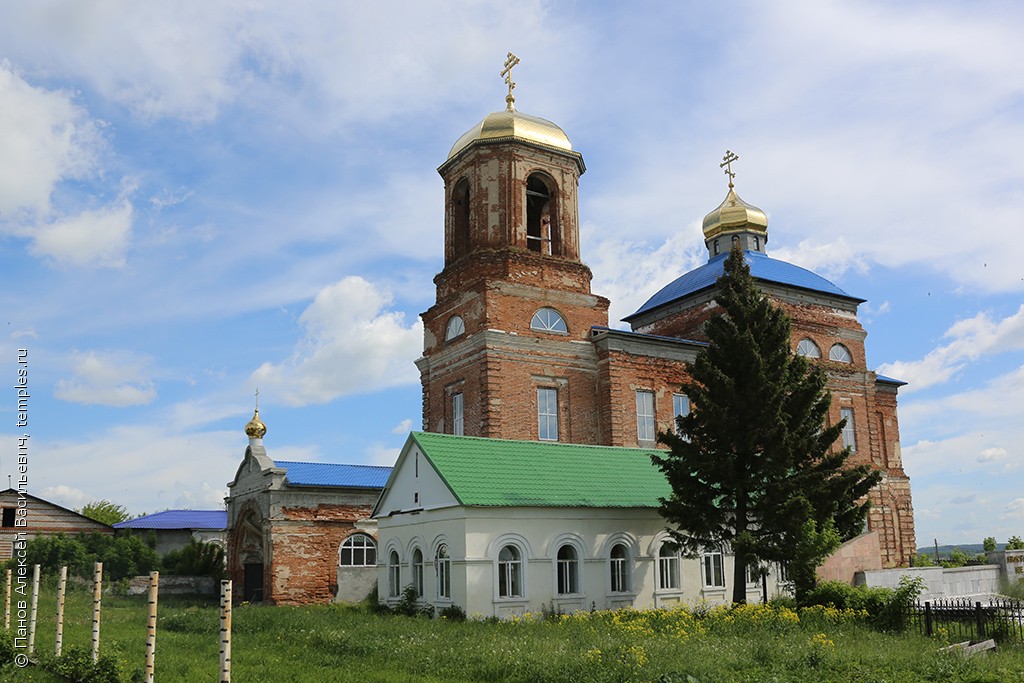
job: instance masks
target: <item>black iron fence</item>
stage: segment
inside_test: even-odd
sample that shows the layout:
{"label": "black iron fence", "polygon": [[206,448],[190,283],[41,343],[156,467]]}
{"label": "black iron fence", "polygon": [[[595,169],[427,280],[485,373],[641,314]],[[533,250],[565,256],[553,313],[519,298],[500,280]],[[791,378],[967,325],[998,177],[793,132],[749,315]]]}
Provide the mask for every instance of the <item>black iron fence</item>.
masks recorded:
{"label": "black iron fence", "polygon": [[992,599],[985,602],[966,599],[951,599],[915,603],[910,608],[907,623],[909,627],[927,635],[944,635],[951,641],[978,641],[991,638],[1003,642],[1024,642],[1024,602],[1010,599]]}

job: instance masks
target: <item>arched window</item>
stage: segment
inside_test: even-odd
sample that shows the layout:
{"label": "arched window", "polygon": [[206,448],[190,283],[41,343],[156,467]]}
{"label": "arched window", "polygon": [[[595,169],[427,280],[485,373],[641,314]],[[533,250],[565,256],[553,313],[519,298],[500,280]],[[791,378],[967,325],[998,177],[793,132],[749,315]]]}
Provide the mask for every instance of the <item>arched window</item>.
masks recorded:
{"label": "arched window", "polygon": [[531,320],[531,329],[542,331],[567,333],[567,327],[565,322],[561,315],[554,309],[549,307],[544,307],[537,310]]}
{"label": "arched window", "polygon": [[456,185],[452,195],[453,209],[452,253],[454,260],[468,253],[470,241],[470,200],[469,183],[467,179],[463,178]]}
{"label": "arched window", "polygon": [[513,545],[506,545],[501,548],[498,557],[498,595],[503,598],[522,597],[522,562],[520,549]]}
{"label": "arched window", "polygon": [[339,566],[367,567],[376,565],[376,543],[372,538],[364,534],[353,534],[344,540],[339,549]]}
{"label": "arched window", "polygon": [[717,256],[720,252],[720,243],[719,238],[716,238],[713,242],[713,255]]}
{"label": "arched window", "polygon": [[464,321],[461,317],[456,315],[450,318],[446,326],[445,341],[451,340],[465,333],[465,326]]}
{"label": "arched window", "polygon": [[624,544],[619,543],[613,546],[610,555],[610,564],[611,592],[626,592],[630,590],[629,560],[629,552]]}
{"label": "arched window", "polygon": [[830,360],[843,363],[852,363],[852,357],[848,349],[841,344],[835,344],[830,348],[829,358]]}
{"label": "arched window", "polygon": [[400,594],[401,588],[401,568],[399,556],[397,550],[392,550],[389,555],[388,564],[388,593],[389,597],[397,598]]}
{"label": "arched window", "polygon": [[423,567],[423,553],[418,547],[413,551],[411,563],[412,584],[414,588],[416,597],[423,598]]}
{"label": "arched window", "polygon": [[731,248],[740,248],[740,237],[737,235],[733,235],[731,238]]}
{"label": "arched window", "polygon": [[821,357],[820,349],[814,341],[808,338],[804,338],[797,344],[797,354],[803,356],[816,359]]}
{"label": "arched window", "polygon": [[451,563],[447,545],[442,543],[437,550],[435,560],[435,566],[437,577],[437,597],[440,599],[450,599],[451,595]]}
{"label": "arched window", "polygon": [[661,544],[658,555],[659,581],[659,588],[663,590],[675,590],[680,588],[680,558],[678,550],[669,542],[666,541]]}
{"label": "arched window", "polygon": [[526,239],[528,249],[546,255],[561,255],[561,241],[556,219],[554,182],[540,174],[534,173],[527,178],[526,193],[527,234]]}
{"label": "arched window", "polygon": [[574,594],[579,593],[579,565],[577,549],[571,544],[565,544],[559,548],[557,555],[557,594]]}

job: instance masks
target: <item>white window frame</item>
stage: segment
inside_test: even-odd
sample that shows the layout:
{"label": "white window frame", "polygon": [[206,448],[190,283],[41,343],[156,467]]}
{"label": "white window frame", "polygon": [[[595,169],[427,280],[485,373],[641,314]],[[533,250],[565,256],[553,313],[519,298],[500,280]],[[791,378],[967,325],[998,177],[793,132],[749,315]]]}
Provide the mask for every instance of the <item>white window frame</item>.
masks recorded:
{"label": "white window frame", "polygon": [[852,355],[848,348],[842,344],[836,343],[830,349],[829,356],[829,360],[842,363],[852,363]]}
{"label": "white window frame", "polygon": [[[367,567],[376,566],[376,554],[377,548],[376,543],[370,536],[360,533],[356,533],[345,538],[339,548],[339,558],[338,565],[344,567]],[[349,563],[344,561],[346,550],[349,557]]]}
{"label": "white window frame", "polygon": [[536,311],[531,320],[530,328],[539,331],[568,334],[567,325],[562,315],[555,309],[548,307],[542,307]]}
{"label": "white window frame", "polygon": [[435,558],[435,569],[437,578],[436,593],[439,600],[451,600],[451,560],[448,551],[448,544],[442,543],[438,546]]}
{"label": "white window frame", "polygon": [[400,597],[401,591],[401,562],[397,550],[391,549],[388,555],[388,595],[391,599]]}
{"label": "white window frame", "polygon": [[701,564],[702,582],[705,589],[721,590],[726,588],[725,576],[724,555],[721,550],[715,549],[705,549],[701,556]]}
{"label": "white window frame", "polygon": [[451,423],[453,435],[464,435],[464,397],[462,392],[457,392],[452,394],[451,399],[451,404],[452,418]]}
{"label": "white window frame", "polygon": [[761,564],[755,560],[748,563],[746,569],[746,582],[748,586],[756,586],[761,584]]}
{"label": "white window frame", "polygon": [[464,319],[457,315],[450,318],[446,326],[445,341],[449,341],[458,337],[465,333],[465,328]]}
{"label": "white window frame", "polygon": [[[628,546],[624,543],[620,542],[614,544],[609,553],[609,566],[610,592],[615,593],[627,593],[631,592],[631,571],[630,552]],[[616,557],[616,551],[621,548],[621,557]]]}
{"label": "white window frame", "polygon": [[559,441],[558,389],[551,387],[537,387],[538,441]]}
{"label": "white window frame", "polygon": [[[556,556],[556,594],[562,596],[580,594],[579,550],[571,543],[564,543],[558,549]],[[563,551],[568,551],[571,557],[563,557]]]}
{"label": "white window frame", "polygon": [[854,411],[853,408],[840,407],[840,417],[847,420],[842,430],[842,439],[844,447],[849,447],[852,452],[857,452]]}
{"label": "white window frame", "polygon": [[658,582],[659,590],[666,591],[674,591],[681,589],[680,574],[680,568],[681,562],[679,550],[677,548],[673,548],[671,542],[665,541],[660,544],[658,552]]}
{"label": "white window frame", "polygon": [[636,399],[637,437],[639,442],[653,442],[656,438],[655,409],[655,395],[653,391],[647,390],[639,390],[635,391]]}
{"label": "white window frame", "polygon": [[673,431],[678,435],[682,435],[678,425],[678,418],[689,414],[691,409],[690,399],[687,394],[673,393]]}
{"label": "white window frame", "polygon": [[424,557],[421,549],[418,547],[413,550],[411,557],[410,565],[412,580],[412,585],[414,589],[416,598],[421,600],[424,596]]}
{"label": "white window frame", "polygon": [[525,597],[523,550],[513,543],[507,543],[500,547],[496,561],[497,576],[496,587],[496,593],[499,599],[521,599]]}
{"label": "white window frame", "polygon": [[797,345],[797,355],[815,359],[819,359],[821,356],[821,351],[817,344],[811,338],[802,338]]}

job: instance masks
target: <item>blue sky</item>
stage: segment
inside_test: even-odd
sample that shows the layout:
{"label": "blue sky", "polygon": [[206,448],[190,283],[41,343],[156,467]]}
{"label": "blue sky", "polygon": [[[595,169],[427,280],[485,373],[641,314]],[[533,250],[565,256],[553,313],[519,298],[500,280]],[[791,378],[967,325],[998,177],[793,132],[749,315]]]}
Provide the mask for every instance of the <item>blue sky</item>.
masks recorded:
{"label": "blue sky", "polygon": [[[273,458],[391,464],[409,429],[420,425],[420,394],[414,362],[423,344],[418,314],[431,304],[442,257],[442,183],[435,170],[460,134],[505,103],[500,70],[509,49],[523,59],[514,72],[518,109],[559,123],[588,163],[579,192],[583,259],[594,271],[593,290],[612,299],[612,320],[619,320],[665,284],[706,259],[699,222],[726,194],[719,161],[727,148],[737,152],[737,191],[769,214],[770,254],[812,269],[868,302],[861,307],[870,367],[909,382],[899,396],[904,463],[912,481],[919,544],[972,542],[1024,533],[1024,278],[1020,244],[1024,218],[1024,48],[1018,35],[1024,8],[1015,3],[933,2],[616,2],[200,2],[148,3],[110,1],[5,3],[0,8],[0,308],[0,386],[14,386],[18,348],[29,350],[31,490],[70,507],[106,497],[139,514],[174,507],[218,507],[241,458],[256,385]],[[16,395],[12,387],[0,404],[0,473],[14,473]]]}

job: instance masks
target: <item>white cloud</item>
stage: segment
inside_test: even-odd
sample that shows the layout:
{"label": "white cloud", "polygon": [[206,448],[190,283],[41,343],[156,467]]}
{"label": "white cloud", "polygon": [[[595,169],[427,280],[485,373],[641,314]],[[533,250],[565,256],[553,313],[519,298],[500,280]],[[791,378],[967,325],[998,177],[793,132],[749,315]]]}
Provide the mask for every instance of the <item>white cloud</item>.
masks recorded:
{"label": "white cloud", "polygon": [[55,486],[48,486],[40,489],[38,496],[44,499],[58,504],[70,509],[80,509],[88,503],[98,499],[90,498],[88,494],[79,488],[65,485],[59,485]]}
{"label": "white cloud", "polygon": [[1024,498],[1016,498],[1006,505],[1004,511],[1007,517],[1024,519]]}
{"label": "white cloud", "polygon": [[280,364],[266,362],[252,374],[252,383],[266,388],[290,405],[302,405],[327,402],[341,395],[371,391],[385,387],[416,383],[418,377],[414,362],[422,347],[422,323],[418,320],[407,327],[404,314],[388,310],[392,297],[361,277],[351,276],[321,290],[299,319],[306,332],[290,357]]}
{"label": "white cloud", "polygon": [[36,255],[51,258],[62,265],[120,267],[125,264],[125,253],[131,233],[133,210],[131,203],[121,199],[117,204],[97,210],[86,210],[77,215],[64,217],[39,229],[30,250]]}
{"label": "white cloud", "polygon": [[397,461],[401,448],[391,448],[378,444],[373,444],[367,450],[368,464],[380,466],[393,467]]}
{"label": "white cloud", "polygon": [[400,435],[406,434],[412,430],[413,423],[412,419],[404,419],[397,425],[392,429],[392,433]]}
{"label": "white cloud", "polygon": [[1002,448],[987,448],[980,453],[977,458],[978,462],[990,462],[1004,460],[1008,454],[1006,450]]}
{"label": "white cloud", "polygon": [[54,394],[56,398],[69,402],[120,407],[149,404],[157,398],[155,385],[149,374],[150,361],[130,353],[88,351],[84,352],[72,352],[73,378],[57,380]]}
{"label": "white cloud", "polygon": [[882,374],[900,378],[909,383],[905,393],[948,381],[970,362],[983,356],[1024,349],[1024,303],[1015,313],[1000,320],[993,320],[989,312],[981,312],[972,318],[959,321],[948,329],[944,336],[953,340],[948,344],[934,349],[919,361],[898,361],[881,365],[878,370]]}
{"label": "white cloud", "polygon": [[105,147],[101,124],[90,119],[86,111],[74,103],[70,93],[33,87],[14,71],[9,62],[0,60],[0,100],[5,104],[0,109],[0,198],[0,228],[6,223],[10,231],[20,224],[29,224],[50,212],[52,194],[56,185],[65,180],[81,179],[96,173],[100,155]]}

